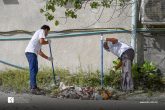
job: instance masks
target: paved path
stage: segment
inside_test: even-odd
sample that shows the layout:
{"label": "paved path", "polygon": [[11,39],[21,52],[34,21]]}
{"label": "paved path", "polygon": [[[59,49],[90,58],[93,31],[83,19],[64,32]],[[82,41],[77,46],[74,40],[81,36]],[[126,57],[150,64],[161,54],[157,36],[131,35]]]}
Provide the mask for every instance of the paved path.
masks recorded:
{"label": "paved path", "polygon": [[[47,96],[40,96],[25,94],[6,93],[0,92],[0,110],[40,110],[52,110],[50,109],[57,110],[131,110],[129,109],[134,110],[138,109],[141,110],[145,108],[145,109],[147,108],[151,110],[165,110],[165,104],[159,103],[151,103],[151,102],[147,104],[147,102],[144,104],[140,104],[140,102],[138,101],[114,101],[110,100],[106,101],[100,100],[81,100],[63,99],[51,98]],[[8,97],[14,97],[14,104],[8,103]]]}

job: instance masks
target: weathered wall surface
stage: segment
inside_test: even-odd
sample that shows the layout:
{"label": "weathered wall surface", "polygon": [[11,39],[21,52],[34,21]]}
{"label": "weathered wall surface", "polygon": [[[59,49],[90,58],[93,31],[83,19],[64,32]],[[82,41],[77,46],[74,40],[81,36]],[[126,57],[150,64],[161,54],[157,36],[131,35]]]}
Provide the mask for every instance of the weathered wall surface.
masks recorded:
{"label": "weathered wall surface", "polygon": [[[114,6],[110,9],[104,9],[103,13],[100,19],[97,21],[100,15],[102,8],[95,10],[91,10],[87,5],[86,9],[80,10],[78,15],[78,19],[74,20],[68,18],[65,24],[66,19],[64,19],[64,9],[58,9],[57,15],[61,23],[59,26],[55,27],[53,22],[46,22],[44,16],[40,14],[39,10],[44,4],[46,0],[0,0],[0,32],[18,30],[34,31],[40,28],[42,24],[47,24],[51,26],[51,31],[57,31],[61,30],[70,29],[95,28],[109,28],[118,27],[128,29],[130,29],[131,25],[130,9],[130,5],[125,9],[119,9],[122,7],[116,7]],[[86,70],[95,70],[100,69],[100,38],[99,34],[94,36],[85,36],[70,38],[52,39],[52,45],[53,55],[55,62],[55,66],[57,67],[70,69],[72,71],[76,71],[80,67]],[[27,41],[0,41],[0,60],[12,63],[21,66],[26,67],[28,66],[25,55],[24,56],[24,51],[28,43],[28,39]],[[112,62],[116,57],[110,53],[104,52],[105,60],[105,68],[112,66]],[[107,35],[104,37],[114,36],[127,43],[130,44],[130,40],[131,34],[114,34],[112,35]],[[51,63],[39,57],[39,68],[46,67],[51,67]],[[31,35],[25,34],[15,34],[8,36],[3,36],[1,33],[0,37],[31,37]],[[0,64],[0,71],[10,67],[1,63]],[[43,46],[43,51],[47,54],[49,54],[48,46]]]}
{"label": "weathered wall surface", "polygon": [[[100,69],[100,36],[94,35],[96,36],[82,36],[80,37],[68,38],[52,39],[52,49],[55,65],[56,67],[65,68],[66,68],[72,71],[77,71],[80,67],[85,70],[95,70]],[[24,56],[24,51],[28,43],[28,41],[0,41],[1,46],[0,51],[1,60],[4,61],[21,66],[26,67],[28,66],[25,55]],[[117,58],[112,54],[105,51],[104,52],[104,59],[105,69],[109,69],[112,65],[112,61]],[[131,36],[128,34],[124,34],[120,35],[116,34],[117,35],[112,34],[114,35],[105,35],[105,37],[111,36],[115,36],[125,42],[129,44],[130,42],[129,37]],[[39,66],[40,68],[45,67],[51,67],[51,63],[49,61],[42,59],[44,58],[39,57]],[[49,50],[48,45],[44,46],[43,45],[43,50],[48,56],[49,54]],[[5,64],[0,64],[0,69],[2,70],[10,67],[3,65]],[[24,35],[19,35],[22,36],[26,36]]]}
{"label": "weathered wall surface", "polygon": [[163,72],[165,73],[165,34],[149,34],[147,35],[148,34],[144,35],[144,59],[149,60],[147,61],[151,61],[159,67],[162,71]]}
{"label": "weathered wall surface", "polygon": [[[0,15],[1,13],[0,20],[0,31],[22,30],[34,31],[39,28],[44,24],[49,24],[51,28],[52,32],[53,31],[68,29],[73,29],[88,28],[86,27],[93,28],[103,28],[118,27],[127,28],[127,29],[131,27],[130,22],[131,18],[130,15],[131,11],[130,10],[131,5],[128,5],[127,8],[122,9],[121,7],[112,6],[112,8],[110,9],[104,9],[104,10],[101,17],[100,17],[101,11],[102,13],[102,8],[97,9],[93,10],[90,9],[88,4],[85,9],[78,11],[78,19],[67,19],[67,23],[65,18],[64,17],[64,9],[60,8],[57,9],[56,17],[60,20],[61,24],[57,27],[54,26],[54,22],[46,22],[45,17],[40,13],[40,9],[44,6],[46,0],[0,0]],[[99,16],[100,18],[99,20],[98,20]]]}
{"label": "weathered wall surface", "polygon": [[138,56],[137,61],[138,59],[139,64],[142,64],[144,60],[147,61],[151,62],[157,66],[165,76],[165,34],[159,33],[142,33],[144,34],[140,33],[142,34],[138,34],[138,40],[137,44]]}

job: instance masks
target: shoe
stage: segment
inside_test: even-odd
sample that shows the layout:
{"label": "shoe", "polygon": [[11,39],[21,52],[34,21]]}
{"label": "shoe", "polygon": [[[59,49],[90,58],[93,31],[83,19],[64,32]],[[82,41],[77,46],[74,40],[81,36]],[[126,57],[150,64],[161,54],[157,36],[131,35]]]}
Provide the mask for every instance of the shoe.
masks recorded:
{"label": "shoe", "polygon": [[36,95],[45,95],[45,92],[37,87],[38,88],[32,89],[31,88],[30,93]]}

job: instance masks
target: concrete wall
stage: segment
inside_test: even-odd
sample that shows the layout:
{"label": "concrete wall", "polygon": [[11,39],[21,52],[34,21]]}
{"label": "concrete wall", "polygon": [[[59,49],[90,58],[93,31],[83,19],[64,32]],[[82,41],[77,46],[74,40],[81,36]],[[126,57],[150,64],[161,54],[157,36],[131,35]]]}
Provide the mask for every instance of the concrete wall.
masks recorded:
{"label": "concrete wall", "polygon": [[[64,10],[63,8],[59,8],[57,9],[56,18],[60,20],[61,24],[57,27],[54,26],[54,22],[46,22],[45,17],[40,13],[40,9],[44,6],[46,0],[0,0],[0,27],[0,31],[22,30],[34,31],[39,28],[44,24],[49,24],[51,28],[52,31],[58,30],[71,29],[75,29],[88,28],[86,27],[93,28],[105,28],[116,27],[127,28],[127,29],[131,27],[130,23],[131,17],[130,18],[131,9],[131,5],[128,5],[127,8],[123,9],[120,7],[112,6],[112,8],[110,9],[104,9],[103,13],[99,21],[97,22],[96,22],[99,17],[101,12],[102,12],[102,8],[97,9],[93,10],[90,9],[88,4],[85,9],[78,11],[78,19],[67,19],[67,23],[65,18],[64,17]],[[115,13],[114,15],[114,11],[115,9]]]}
{"label": "concrete wall", "polygon": [[[68,19],[66,23],[65,22],[66,19],[59,17],[63,17],[64,9],[58,9],[57,15],[61,23],[59,26],[55,27],[53,22],[46,22],[44,16],[40,14],[39,10],[44,4],[46,0],[0,0],[0,32],[6,31],[19,30],[36,31],[41,25],[46,24],[50,25],[52,31],[57,31],[66,29],[70,29],[95,28],[109,28],[118,27],[123,28],[130,29],[131,25],[130,9],[130,5],[125,9],[119,9],[122,7],[116,7],[114,6],[110,9],[105,9],[102,16],[98,22],[96,22],[100,14],[102,9],[92,10],[87,5],[86,9],[81,10],[77,13],[79,13],[78,19],[74,20]],[[80,67],[86,70],[95,70],[100,69],[100,35],[96,36],[86,36],[70,38],[52,39],[53,56],[55,60],[55,66],[62,68],[67,68],[71,71],[76,71]],[[24,53],[24,51],[29,41],[0,41],[0,60],[6,61],[11,63],[25,67],[29,66],[28,65]],[[110,53],[105,52],[105,69],[112,66],[112,62],[116,57]],[[130,44],[130,40],[131,34],[114,34],[112,35],[107,35],[104,37],[114,36],[127,43]],[[51,66],[50,62],[47,61],[39,57],[39,68]],[[0,37],[24,37],[28,36],[31,37],[31,35],[25,34],[18,34],[7,36],[3,36],[1,33]],[[0,71],[10,67],[1,63],[0,64]],[[43,46],[43,51],[49,55],[48,46]],[[117,9],[114,15],[114,9]]]}
{"label": "concrete wall", "polygon": [[145,59],[149,61],[151,61],[158,66],[161,70],[161,71],[165,73],[165,34],[145,34],[144,37],[144,43],[145,41],[144,48],[144,59]]}
{"label": "concrete wall", "polygon": [[156,65],[161,71],[165,76],[165,42],[164,44],[165,40],[165,34],[157,33],[144,33],[142,34],[138,34],[138,41],[137,45],[138,49],[138,62],[141,64],[144,60],[149,61]]}
{"label": "concrete wall", "polygon": [[[80,37],[68,38],[52,39],[52,48],[53,56],[55,60],[55,66],[57,67],[69,69],[71,71],[77,71],[80,67],[85,70],[96,70],[100,69],[100,37],[99,35],[97,36],[82,36]],[[0,52],[1,60],[15,64],[20,66],[27,67],[28,65],[26,58],[24,54],[24,51],[28,43],[28,41],[0,41]],[[112,54],[105,51],[104,50],[105,63],[104,61],[105,67],[106,70],[112,66],[112,61],[117,58]],[[121,40],[129,44],[130,44],[129,34],[124,34],[118,35],[120,34],[116,34],[112,35],[105,35],[105,37],[111,36],[115,36]],[[49,61],[42,59],[44,58],[39,57],[39,66],[40,68],[45,67],[51,67],[51,65]],[[43,46],[43,51],[48,55],[49,55],[49,51],[48,44],[47,46]],[[10,67],[5,65],[0,63],[0,70],[1,70],[5,69]],[[24,35],[18,35],[21,36],[26,36]]]}

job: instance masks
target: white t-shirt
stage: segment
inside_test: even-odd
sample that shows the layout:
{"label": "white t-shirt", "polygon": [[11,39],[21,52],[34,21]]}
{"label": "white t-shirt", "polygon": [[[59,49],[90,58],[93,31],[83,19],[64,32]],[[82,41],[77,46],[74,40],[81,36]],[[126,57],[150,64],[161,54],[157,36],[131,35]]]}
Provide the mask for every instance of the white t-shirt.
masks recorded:
{"label": "white t-shirt", "polygon": [[45,38],[45,33],[43,29],[40,29],[36,31],[32,37],[28,45],[25,50],[25,54],[26,52],[35,53],[37,55],[40,50],[42,45],[39,43],[39,41],[41,38]]}
{"label": "white t-shirt", "polygon": [[128,45],[122,42],[118,41],[117,43],[113,44],[112,42],[108,41],[108,45],[109,49],[108,51],[112,51],[111,52],[118,57],[121,57],[122,53],[129,49],[130,49],[132,48]]}

